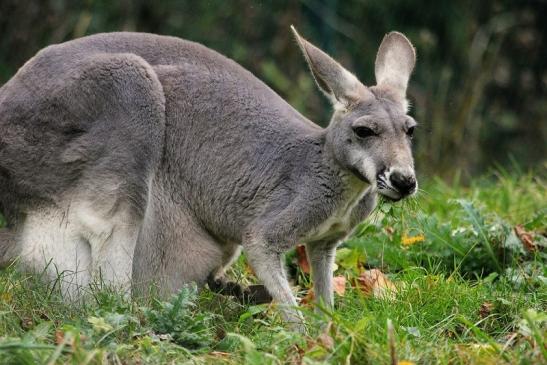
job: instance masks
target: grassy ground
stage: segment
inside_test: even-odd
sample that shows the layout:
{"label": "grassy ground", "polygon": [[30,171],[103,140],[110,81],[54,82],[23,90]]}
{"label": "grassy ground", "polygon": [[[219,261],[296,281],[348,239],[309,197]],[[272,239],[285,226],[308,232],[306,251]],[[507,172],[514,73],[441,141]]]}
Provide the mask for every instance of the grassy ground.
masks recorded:
{"label": "grassy ground", "polygon": [[[55,284],[8,269],[0,272],[0,363],[32,364],[37,363],[140,363],[317,364],[322,363],[385,364],[396,363],[437,364],[538,364],[547,362],[547,268],[546,263],[547,193],[544,181],[527,175],[516,178],[499,174],[477,181],[467,188],[449,186],[439,181],[430,182],[414,201],[393,205],[384,203],[338,251],[336,276],[340,279],[334,312],[315,315],[311,303],[301,307],[308,323],[308,336],[292,332],[278,319],[274,309],[267,305],[240,305],[233,300],[205,290],[198,294],[190,287],[166,302],[155,300],[128,300],[108,288],[96,286],[89,301],[83,307],[64,304]],[[305,297],[310,286],[309,277],[293,252],[286,257],[299,297]],[[252,283],[254,279],[242,257],[229,274],[244,283]],[[373,267],[387,274],[395,289],[381,282],[366,282],[365,277]]]}

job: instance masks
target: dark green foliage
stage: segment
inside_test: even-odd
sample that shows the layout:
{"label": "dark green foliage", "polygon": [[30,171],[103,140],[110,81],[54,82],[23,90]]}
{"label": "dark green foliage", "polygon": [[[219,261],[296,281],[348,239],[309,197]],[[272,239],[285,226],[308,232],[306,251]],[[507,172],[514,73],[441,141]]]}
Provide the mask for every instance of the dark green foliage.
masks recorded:
{"label": "dark green foliage", "polygon": [[0,84],[9,79],[24,62],[44,46],[97,32],[127,30],[173,35],[200,42],[236,60],[270,85],[293,105],[317,123],[325,125],[330,114],[330,105],[317,91],[288,28],[292,23],[308,38],[338,59],[368,85],[374,83],[373,66],[375,53],[383,35],[392,29],[405,32],[417,47],[418,63],[410,84],[409,96],[413,105],[412,113],[421,124],[416,133],[416,156],[420,173],[448,176],[461,172],[466,179],[497,162],[511,167],[511,157],[525,167],[534,167],[545,161],[547,100],[546,73],[547,48],[545,38],[547,24],[541,16],[547,12],[547,3],[539,1],[484,0],[438,1],[367,1],[357,0],[245,1],[134,1],[114,2],[102,0],[71,1],[67,0],[45,1],[2,0],[0,6]]}
{"label": "dark green foliage", "polygon": [[184,288],[176,295],[172,296],[171,301],[165,302],[155,300],[151,308],[144,308],[144,314],[152,329],[159,335],[170,335],[173,341],[177,344],[190,349],[196,349],[210,345],[213,339],[212,330],[212,325],[214,316],[206,312],[198,312],[195,303],[197,299],[197,288],[189,286]]}

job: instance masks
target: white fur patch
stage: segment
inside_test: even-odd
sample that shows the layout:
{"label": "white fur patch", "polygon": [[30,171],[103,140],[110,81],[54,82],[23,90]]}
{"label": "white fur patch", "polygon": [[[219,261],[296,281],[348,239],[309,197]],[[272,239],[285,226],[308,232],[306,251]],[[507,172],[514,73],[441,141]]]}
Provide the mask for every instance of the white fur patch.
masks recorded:
{"label": "white fur patch", "polygon": [[62,280],[61,285],[64,293],[75,298],[79,297],[81,288],[90,283],[94,276],[100,273],[100,278],[108,284],[127,287],[131,278],[133,253],[138,233],[137,226],[128,220],[128,214],[121,213],[108,217],[93,209],[86,203],[65,204],[63,208],[53,207],[34,211],[28,214],[18,242],[21,262],[26,267],[38,272],[45,271],[51,279],[55,279],[62,273]]}
{"label": "white fur patch", "polygon": [[343,200],[339,205],[337,210],[325,221],[308,235],[303,241],[312,242],[334,235],[342,233],[344,234],[350,230],[351,216],[354,209],[361,200],[368,189],[369,185],[360,181],[356,182],[357,178],[351,177],[356,180],[350,183],[350,187],[344,195]]}
{"label": "white fur patch", "polygon": [[376,184],[376,167],[373,161],[368,157],[366,157],[362,159],[362,167],[364,175],[371,184],[373,186],[377,185]]}
{"label": "white fur patch", "polygon": [[45,271],[49,278],[54,279],[60,276],[63,292],[70,297],[77,297],[82,286],[88,284],[90,280],[90,269],[92,260],[90,246],[81,236],[77,227],[71,223],[65,212],[55,208],[49,208],[31,212],[27,217],[19,239],[21,263],[29,269],[39,272]]}

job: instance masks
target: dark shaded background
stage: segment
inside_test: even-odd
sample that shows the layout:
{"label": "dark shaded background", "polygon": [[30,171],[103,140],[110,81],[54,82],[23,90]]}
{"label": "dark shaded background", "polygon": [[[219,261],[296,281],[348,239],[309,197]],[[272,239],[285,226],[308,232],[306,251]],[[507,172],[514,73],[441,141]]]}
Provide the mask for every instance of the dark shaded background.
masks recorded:
{"label": "dark shaded background", "polygon": [[482,173],[488,168],[501,165],[508,169],[545,168],[547,137],[547,52],[545,39],[547,35],[547,2],[541,1],[482,0],[443,1],[347,0],[253,1],[122,1],[90,0],[86,1],[52,0],[36,1],[0,0],[0,84],[8,80],[24,62],[44,46],[99,32],[125,30],[173,35],[200,42],[234,59],[270,85],[293,105],[317,123],[325,125],[330,115],[329,105],[316,89],[288,28],[293,23],[303,35],[339,60],[366,84],[374,83],[373,64],[376,50],[384,34],[392,29],[404,32],[417,47],[418,61],[409,91],[413,107],[412,113],[421,124],[415,141],[418,169],[422,175],[450,177],[459,174],[466,178]]}

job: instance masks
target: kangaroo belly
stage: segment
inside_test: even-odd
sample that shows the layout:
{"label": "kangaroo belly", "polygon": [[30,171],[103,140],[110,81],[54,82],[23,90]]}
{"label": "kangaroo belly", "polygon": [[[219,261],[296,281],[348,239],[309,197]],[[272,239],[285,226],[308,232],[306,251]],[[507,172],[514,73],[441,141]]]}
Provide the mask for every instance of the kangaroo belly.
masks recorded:
{"label": "kangaroo belly", "polygon": [[69,216],[65,210],[57,207],[43,207],[28,213],[27,217],[19,233],[18,244],[20,263],[25,269],[46,274],[49,279],[60,279],[64,292],[76,295],[78,288],[89,283],[92,258],[91,257],[91,248],[88,242],[84,239],[78,226]]}
{"label": "kangaroo belly", "polygon": [[111,210],[112,206],[102,208],[89,201],[69,201],[58,205],[38,208],[29,212],[18,234],[17,244],[21,264],[32,271],[45,273],[49,279],[60,280],[62,289],[65,294],[74,298],[80,297],[82,288],[93,280],[100,280],[109,285],[128,287],[131,277],[131,268],[139,223],[126,209]]}

